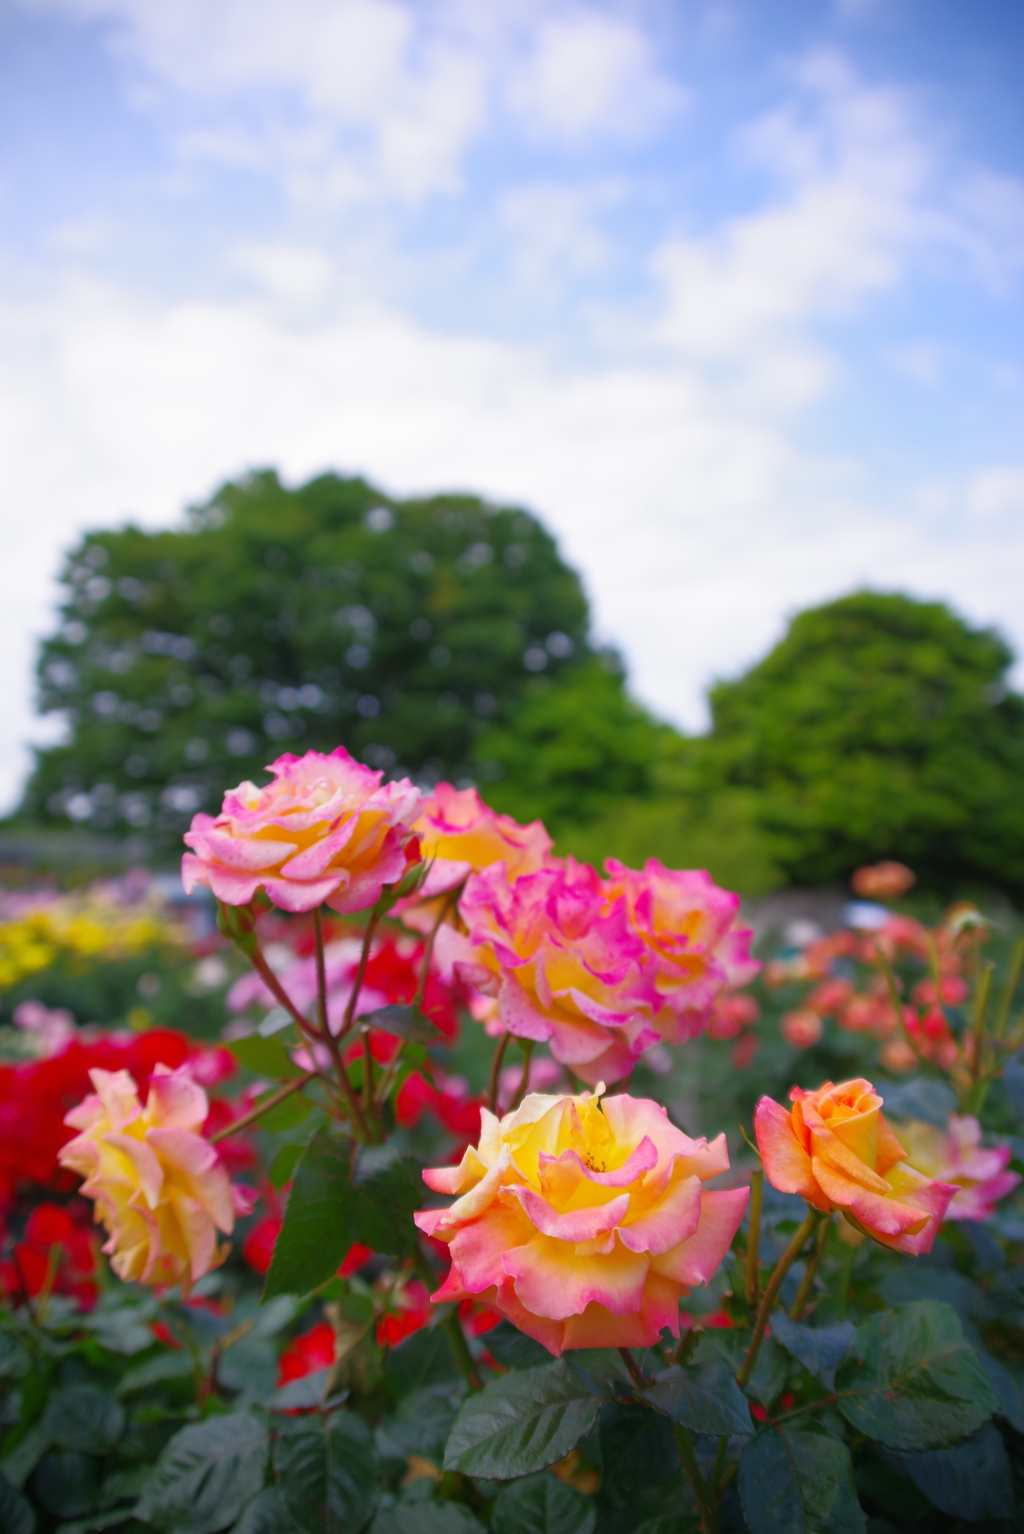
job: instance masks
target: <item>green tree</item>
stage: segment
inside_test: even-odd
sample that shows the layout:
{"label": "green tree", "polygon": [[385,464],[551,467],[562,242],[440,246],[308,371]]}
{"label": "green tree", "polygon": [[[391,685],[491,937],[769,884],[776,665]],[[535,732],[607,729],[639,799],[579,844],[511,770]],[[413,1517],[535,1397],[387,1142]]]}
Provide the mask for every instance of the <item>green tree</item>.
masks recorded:
{"label": "green tree", "polygon": [[775,858],[792,882],[815,884],[846,878],[857,864],[889,856],[910,863],[927,882],[944,890],[965,879],[1024,894],[1024,700],[1008,689],[1005,677],[1013,655],[996,632],[973,629],[941,603],[917,601],[902,595],[863,591],[797,615],[780,643],[744,676],[711,689],[712,731],[700,753],[705,785],[733,785],[759,791],[761,821],[770,836]]}
{"label": "green tree", "polygon": [[587,637],[588,607],[577,575],[561,559],[551,535],[529,514],[460,494],[397,502],[362,480],[325,475],[295,490],[284,487],[272,471],[227,484],[179,530],[147,532],[134,527],[89,533],[66,560],[60,630],[43,644],[39,665],[40,707],[65,714],[67,742],[40,752],[25,796],[24,814],[34,821],[73,820],[103,830],[133,827],[175,837],[198,807],[217,807],[225,786],[262,775],[265,764],[284,750],[330,749],[341,742],[360,758],[397,776],[410,771],[425,781],[482,777],[503,771],[496,757],[477,752],[477,737],[491,725],[509,725],[527,698],[530,680],[541,675],[554,687],[594,661]]}

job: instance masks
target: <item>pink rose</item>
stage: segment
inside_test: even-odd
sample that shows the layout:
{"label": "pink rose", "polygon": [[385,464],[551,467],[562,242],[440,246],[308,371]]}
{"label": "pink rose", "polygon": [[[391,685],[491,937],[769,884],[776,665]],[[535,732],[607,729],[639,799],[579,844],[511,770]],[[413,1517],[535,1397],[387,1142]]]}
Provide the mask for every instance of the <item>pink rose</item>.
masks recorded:
{"label": "pink rose", "polygon": [[944,1216],[948,1220],[985,1220],[994,1213],[996,1202],[1012,1191],[1021,1181],[1020,1175],[1006,1169],[1012,1153],[1008,1144],[982,1148],[980,1123],[974,1116],[950,1114],[946,1131],[930,1124],[914,1120],[892,1126],[906,1152],[909,1163],[918,1171],[958,1188]]}
{"label": "pink rose", "polygon": [[382,774],[355,762],[342,746],[328,755],[309,751],[301,759],[286,753],[270,766],[274,781],[260,789],[247,781],[226,795],[218,817],[197,813],[184,840],[193,850],[183,856],[182,875],[186,893],[204,883],[227,905],[245,905],[262,888],[275,905],[290,912],[306,912],[325,902],[343,915],[367,909],[379,900],[383,886],[400,880],[407,866],[405,847],[422,798],[408,779],[381,785]]}

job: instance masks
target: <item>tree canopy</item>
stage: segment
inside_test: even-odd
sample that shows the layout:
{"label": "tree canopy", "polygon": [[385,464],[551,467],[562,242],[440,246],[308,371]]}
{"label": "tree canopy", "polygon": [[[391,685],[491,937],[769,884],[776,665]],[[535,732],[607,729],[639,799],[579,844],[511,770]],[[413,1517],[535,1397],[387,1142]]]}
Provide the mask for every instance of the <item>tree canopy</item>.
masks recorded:
{"label": "tree canopy", "polygon": [[1009,690],[1005,677],[1013,655],[997,633],[972,628],[942,603],[917,601],[902,595],[862,591],[797,615],[779,645],[736,681],[718,683],[710,692],[712,731],[702,752],[705,781],[758,790],[761,822],[771,836],[774,856],[792,883],[816,884],[844,878],[860,863],[893,856],[909,864],[930,884],[942,888],[967,878],[1019,893],[1024,887],[1024,700]]}
{"label": "tree canopy", "polygon": [[[535,678],[552,688],[599,665],[588,639],[588,606],[577,575],[561,560],[553,539],[534,516],[463,494],[397,501],[362,480],[325,475],[297,489],[286,488],[271,471],[226,484],[209,503],[191,511],[184,529],[150,532],[134,527],[89,533],[66,560],[60,630],[42,646],[39,668],[41,708],[62,711],[70,726],[66,743],[40,752],[24,806],[31,819],[71,819],[98,829],[143,828],[176,835],[198,807],[218,807],[225,786],[262,775],[265,764],[285,750],[330,749],[339,743],[390,775],[493,781],[509,769],[499,756],[478,749],[485,731],[510,729]],[[618,709],[623,681],[604,672],[603,697]],[[599,783],[605,764],[591,753],[589,765]]]}

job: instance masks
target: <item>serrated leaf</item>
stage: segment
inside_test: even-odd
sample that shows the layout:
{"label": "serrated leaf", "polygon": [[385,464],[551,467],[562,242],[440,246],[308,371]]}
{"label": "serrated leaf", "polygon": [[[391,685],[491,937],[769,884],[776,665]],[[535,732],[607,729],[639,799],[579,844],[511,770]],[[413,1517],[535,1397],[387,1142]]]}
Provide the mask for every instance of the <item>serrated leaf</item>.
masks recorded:
{"label": "serrated leaf", "polygon": [[457,1503],[418,1502],[398,1505],[379,1511],[371,1527],[370,1534],[483,1534],[483,1527],[468,1509]]}
{"label": "serrated leaf", "polygon": [[998,1398],[998,1413],[1019,1433],[1024,1434],[1024,1372],[1019,1364],[1007,1359],[998,1359],[986,1352],[979,1353],[979,1360]]}
{"label": "serrated leaf", "polygon": [[994,1426],[987,1424],[979,1433],[950,1448],[915,1454],[885,1453],[887,1458],[899,1464],[914,1484],[939,1511],[972,1523],[990,1519],[1011,1519],[1014,1512],[1014,1494],[1012,1470],[1002,1437]]}
{"label": "serrated leaf", "polygon": [[671,1479],[679,1469],[679,1455],[673,1431],[665,1417],[640,1405],[609,1402],[601,1408],[599,1432],[603,1490],[615,1501],[632,1505],[650,1489]]}
{"label": "serrated leaf", "polygon": [[323,1367],[297,1379],[290,1381],[270,1394],[267,1401],[268,1410],[279,1412],[313,1408],[321,1404],[332,1371],[331,1367]]}
{"label": "serrated leaf", "polygon": [[95,1457],[77,1451],[54,1449],[43,1456],[32,1473],[30,1488],[33,1496],[49,1512],[60,1518],[72,1518],[92,1512],[97,1502],[100,1484],[100,1466]]}
{"label": "serrated leaf", "polygon": [[358,1153],[352,1178],[351,1219],[352,1238],[376,1252],[406,1256],[414,1255],[417,1248],[417,1233],[412,1217],[422,1204],[423,1194],[419,1168],[412,1161],[401,1157],[388,1145],[377,1147],[362,1147]]}
{"label": "serrated leaf", "polygon": [[817,1328],[795,1322],[784,1312],[778,1311],[771,1317],[772,1334],[799,1363],[813,1375],[820,1377],[823,1372],[836,1371],[847,1355],[855,1332],[853,1322],[841,1321],[825,1327]]}
{"label": "serrated leaf", "polygon": [[0,1474],[0,1528],[7,1534],[34,1534],[36,1527],[36,1516],[30,1504],[4,1475]]}
{"label": "serrated leaf", "polygon": [[195,1372],[191,1357],[185,1349],[173,1351],[169,1350],[146,1360],[125,1373],[117,1385],[117,1395],[123,1396],[150,1389],[154,1384],[194,1377]]}
{"label": "serrated leaf", "polygon": [[739,1493],[744,1516],[751,1534],[865,1534],[866,1520],[855,1493],[849,1449],[817,1424],[808,1422],[761,1432],[741,1457],[739,1471]]}
{"label": "serrated leaf", "polygon": [[459,1377],[449,1342],[440,1326],[422,1327],[403,1341],[388,1355],[385,1366],[387,1375],[397,1394],[406,1395],[417,1389],[454,1383]]}
{"label": "serrated leaf", "polygon": [[251,1411],[209,1418],[181,1429],[165,1447],[140,1499],[140,1515],[162,1529],[187,1534],[211,1534],[233,1522],[239,1511],[262,1487],[267,1455],[267,1430],[264,1418]]}
{"label": "serrated leaf", "polygon": [[541,1344],[521,1332],[505,1319],[486,1333],[486,1346],[494,1358],[507,1369],[522,1369],[536,1367],[551,1361],[551,1355]]}
{"label": "serrated leaf", "polygon": [[82,1384],[60,1387],[51,1394],[45,1413],[44,1421],[51,1442],[63,1449],[90,1454],[105,1454],[114,1446],[124,1431],[125,1413],[121,1406],[106,1393],[91,1385]]}
{"label": "serrated leaf", "polygon": [[286,1512],[277,1487],[271,1486],[263,1489],[244,1509],[231,1529],[230,1534],[297,1534]]}
{"label": "serrated leaf", "polygon": [[677,1365],[659,1374],[653,1385],[643,1392],[645,1399],[659,1411],[697,1433],[727,1437],[739,1434],[751,1434],[754,1430],[747,1401],[728,1365],[719,1353],[702,1340],[691,1362],[681,1367]]}
{"label": "serrated leaf", "polygon": [[305,1072],[294,1064],[287,1049],[281,1040],[276,1038],[262,1038],[257,1033],[247,1037],[231,1041],[228,1047],[242,1066],[258,1076],[281,1081],[294,1079],[303,1076]]}
{"label": "serrated leaf", "polygon": [[371,1520],[379,1494],[377,1455],[370,1430],[359,1416],[347,1411],[338,1411],[329,1416],[291,1420],[283,1427],[274,1451],[280,1494],[286,1513],[301,1534],[322,1534],[325,1529],[345,1530],[345,1534],[356,1534]]}
{"label": "serrated leaf", "polygon": [[856,1330],[849,1356],[836,1375],[837,1406],[857,1430],[895,1450],[914,1451],[948,1446],[978,1430],[999,1405],[975,1352],[965,1340],[958,1316],[950,1306],[924,1300],[877,1316]]}
{"label": "serrated leaf", "polygon": [[597,1418],[604,1397],[589,1393],[587,1382],[565,1359],[539,1367],[512,1373],[490,1383],[480,1392],[470,1397],[459,1412],[446,1448],[444,1468],[488,1479],[510,1479],[540,1470],[564,1457],[589,1432]]}
{"label": "serrated leaf", "polygon": [[271,1183],[278,1191],[291,1180],[297,1164],[303,1153],[304,1147],[300,1144],[286,1144],[279,1149],[270,1166],[268,1174]]}
{"label": "serrated leaf", "polygon": [[592,1534],[596,1523],[596,1511],[589,1498],[548,1472],[512,1482],[501,1490],[495,1502],[491,1517],[494,1534]]}
{"label": "serrated leaf", "polygon": [[316,1131],[297,1164],[284,1217],[265,1284],[264,1301],[283,1294],[301,1296],[313,1290],[335,1273],[355,1237],[351,1234],[350,1199],[351,1142],[337,1136],[325,1127]]}
{"label": "serrated leaf", "polygon": [[438,1043],[443,1037],[415,1006],[393,1004],[362,1015],[358,1019],[360,1027],[373,1028],[404,1040],[426,1045]]}

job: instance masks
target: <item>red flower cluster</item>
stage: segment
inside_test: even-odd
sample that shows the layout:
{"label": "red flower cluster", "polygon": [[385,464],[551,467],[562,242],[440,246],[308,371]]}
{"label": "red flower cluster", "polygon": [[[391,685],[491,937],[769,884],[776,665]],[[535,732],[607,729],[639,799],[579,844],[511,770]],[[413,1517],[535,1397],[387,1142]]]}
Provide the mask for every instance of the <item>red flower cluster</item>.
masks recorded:
{"label": "red flower cluster", "polygon": [[34,1299],[46,1290],[74,1297],[84,1309],[92,1308],[97,1296],[95,1277],[97,1240],[92,1234],[92,1209],[81,1199],[69,1208],[50,1202],[41,1203],[33,1209],[26,1223],[23,1239],[9,1248],[10,1256],[0,1260],[0,1294],[15,1299],[27,1296]]}

